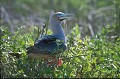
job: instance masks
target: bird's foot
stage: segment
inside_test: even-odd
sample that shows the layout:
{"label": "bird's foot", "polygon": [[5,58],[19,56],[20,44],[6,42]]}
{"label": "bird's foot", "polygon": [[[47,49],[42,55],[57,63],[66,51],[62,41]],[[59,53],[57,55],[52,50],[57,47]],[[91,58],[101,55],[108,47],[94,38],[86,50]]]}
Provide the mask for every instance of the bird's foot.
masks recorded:
{"label": "bird's foot", "polygon": [[49,66],[53,66],[54,65],[58,67],[62,65],[63,63],[62,58],[57,58],[59,59],[54,58],[53,60],[47,62],[48,67]]}

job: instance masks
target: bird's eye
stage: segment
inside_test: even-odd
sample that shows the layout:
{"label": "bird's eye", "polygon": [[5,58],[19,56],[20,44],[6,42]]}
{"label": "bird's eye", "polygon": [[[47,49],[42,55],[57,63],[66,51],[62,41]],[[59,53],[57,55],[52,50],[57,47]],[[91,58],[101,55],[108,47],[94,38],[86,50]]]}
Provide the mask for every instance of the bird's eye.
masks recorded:
{"label": "bird's eye", "polygon": [[63,14],[58,14],[58,16],[61,16]]}
{"label": "bird's eye", "polygon": [[60,16],[62,14],[57,14]]}

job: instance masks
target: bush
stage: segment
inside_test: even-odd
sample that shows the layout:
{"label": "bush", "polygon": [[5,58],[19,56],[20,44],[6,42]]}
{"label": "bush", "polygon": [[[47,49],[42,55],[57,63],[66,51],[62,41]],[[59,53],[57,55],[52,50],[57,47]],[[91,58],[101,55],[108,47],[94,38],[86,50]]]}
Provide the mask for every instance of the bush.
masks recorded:
{"label": "bush", "polygon": [[[13,36],[8,30],[4,29],[0,29],[2,30],[1,42],[0,40],[1,47],[0,50],[2,51],[1,58],[1,72],[2,78],[21,78],[25,77],[42,78],[40,77],[49,78],[69,78],[67,77],[74,78],[97,78],[95,77],[104,78],[119,78],[120,76],[120,37],[118,37],[113,41],[109,41],[107,38],[105,29],[104,28],[102,34],[96,35],[96,37],[91,39],[88,37],[87,37],[83,40],[80,39],[80,33],[78,29],[77,30],[78,26],[76,24],[76,27],[72,29],[71,33],[68,35],[67,36],[67,47],[68,49],[63,53],[59,55],[63,60],[63,65],[59,67],[51,67],[46,65],[46,61],[41,59],[35,60],[36,59],[31,59],[27,57],[26,50],[27,47],[33,44],[37,34],[38,33],[32,31],[37,29],[35,27],[33,30],[33,28],[29,30],[31,32],[27,33],[22,33],[27,30],[24,28],[19,29]],[[14,57],[9,54],[9,53],[13,53],[15,54],[20,53]]]}

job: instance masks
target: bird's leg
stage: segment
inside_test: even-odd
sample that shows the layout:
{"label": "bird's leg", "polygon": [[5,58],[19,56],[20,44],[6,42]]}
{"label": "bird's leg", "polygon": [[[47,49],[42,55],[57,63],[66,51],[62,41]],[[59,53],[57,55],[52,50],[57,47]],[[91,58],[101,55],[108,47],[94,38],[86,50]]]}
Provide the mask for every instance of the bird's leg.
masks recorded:
{"label": "bird's leg", "polygon": [[47,64],[49,65],[47,66],[52,66],[53,65],[58,67],[62,65],[63,62],[61,58],[58,58],[56,57],[50,61],[49,60]]}
{"label": "bird's leg", "polygon": [[55,64],[56,62],[56,58],[52,58],[54,59],[48,60],[48,63],[47,61],[48,66],[51,66]]}
{"label": "bird's leg", "polygon": [[55,65],[53,66],[57,66],[59,58],[58,54],[57,56],[56,54],[55,58],[53,58],[52,63]]}

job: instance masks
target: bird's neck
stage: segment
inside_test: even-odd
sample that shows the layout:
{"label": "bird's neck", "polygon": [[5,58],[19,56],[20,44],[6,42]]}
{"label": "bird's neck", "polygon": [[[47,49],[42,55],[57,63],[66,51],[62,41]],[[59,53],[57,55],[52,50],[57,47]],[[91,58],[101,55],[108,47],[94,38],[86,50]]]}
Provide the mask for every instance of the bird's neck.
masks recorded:
{"label": "bird's neck", "polygon": [[54,36],[65,43],[65,37],[63,29],[61,25],[61,23],[55,22],[51,22],[50,24],[52,32],[53,32],[53,36]]}

